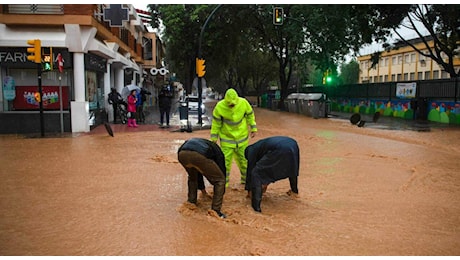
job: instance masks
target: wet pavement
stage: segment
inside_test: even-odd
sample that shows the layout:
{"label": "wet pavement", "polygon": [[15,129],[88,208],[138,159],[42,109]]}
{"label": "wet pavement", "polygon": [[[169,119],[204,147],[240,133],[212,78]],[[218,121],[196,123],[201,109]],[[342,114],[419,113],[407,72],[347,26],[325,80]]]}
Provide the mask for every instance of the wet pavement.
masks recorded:
{"label": "wet pavement", "polygon": [[[392,117],[380,116],[376,122],[373,122],[373,115],[360,115],[362,124],[356,124],[356,127],[361,127],[386,130],[402,130],[424,132],[432,131],[431,129],[460,129],[460,125],[452,125],[427,121],[428,120],[410,120]],[[178,108],[172,108],[170,118],[170,128],[164,128],[160,127],[160,119],[159,108],[155,106],[145,108],[145,114],[146,118],[145,123],[138,123],[139,127],[135,128],[129,127],[125,124],[110,124],[114,133],[121,132],[152,131],[161,131],[182,132],[187,131],[187,119],[181,118]],[[202,130],[211,128],[212,112],[217,100],[208,99],[203,102],[206,107],[206,113],[202,115],[202,124],[198,124],[198,116],[197,112],[189,112],[188,117],[188,122],[191,127],[191,131]],[[345,121],[351,123],[350,119],[353,113],[347,113],[343,112],[331,111],[327,118],[329,120]],[[106,132],[104,125],[100,125],[91,130],[89,134],[98,134]]]}
{"label": "wet pavement", "polygon": [[[178,132],[190,130],[193,131],[197,130],[210,129],[211,125],[211,116],[212,110],[216,102],[215,100],[211,100],[204,103],[207,108],[206,113],[202,115],[202,123],[199,125],[198,113],[194,111],[190,111],[187,117],[181,118],[178,108],[172,108],[170,116],[170,128],[161,127],[160,122],[160,115],[158,106],[146,107],[144,111],[145,115],[145,122],[141,123],[137,122],[138,126],[137,128],[129,127],[125,124],[118,123],[114,124],[110,121],[110,125],[114,134],[122,132],[151,131],[165,131]],[[89,134],[98,134],[106,132],[105,125],[100,125],[91,130]],[[187,124],[191,126],[187,129]]]}
{"label": "wet pavement", "polygon": [[[431,129],[447,129],[445,128],[460,129],[460,125],[446,124],[433,122],[426,120],[410,120],[399,118],[384,116],[380,116],[376,122],[373,122],[373,115],[361,115],[361,121],[364,121],[363,125],[359,126],[356,124],[357,127],[363,127],[376,129],[389,130],[403,130],[423,132],[431,131]],[[347,120],[351,123],[351,117],[354,113],[349,113],[332,111],[328,116],[329,119],[334,120]]]}
{"label": "wet pavement", "polygon": [[[188,113],[188,120],[181,117],[178,106],[172,108],[170,118],[170,128],[164,128],[160,126],[160,115],[158,106],[145,107],[145,123],[138,123],[138,128],[129,127],[125,124],[109,122],[110,126],[114,134],[124,132],[157,131],[181,132],[190,131],[205,130],[211,128],[212,112],[217,100],[207,99],[203,102],[206,107],[206,112],[202,116],[202,123],[199,125],[198,115],[196,111],[192,111]],[[392,117],[380,116],[376,122],[373,122],[373,115],[360,114],[362,124],[356,124],[356,127],[360,127],[385,130],[402,130],[422,132],[428,132],[434,129],[456,129],[460,130],[460,125],[438,123],[425,120],[410,120]],[[45,137],[73,137],[82,135],[108,133],[104,125],[100,125],[93,128],[87,133],[45,133]],[[354,113],[331,111],[328,115],[327,120],[346,122],[351,124],[351,117]],[[40,132],[33,134],[28,134],[27,137],[34,138],[40,138]],[[190,128],[186,127],[189,123]],[[317,120],[325,119],[324,117]]]}

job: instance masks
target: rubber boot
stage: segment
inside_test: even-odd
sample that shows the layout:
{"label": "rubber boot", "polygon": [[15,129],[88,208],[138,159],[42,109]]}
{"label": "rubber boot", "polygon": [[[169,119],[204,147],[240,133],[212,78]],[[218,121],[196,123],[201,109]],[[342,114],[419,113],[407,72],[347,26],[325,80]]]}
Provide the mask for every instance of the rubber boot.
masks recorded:
{"label": "rubber boot", "polygon": [[128,118],[128,125],[127,123],[128,127],[133,127],[132,123],[132,119],[130,118]]}
{"label": "rubber boot", "polygon": [[260,186],[256,187],[253,187],[251,193],[251,201],[253,209],[258,212],[261,212],[261,208],[260,208],[262,197],[262,187]]}
{"label": "rubber boot", "polygon": [[132,123],[133,127],[138,127],[137,122],[136,124],[136,119],[132,119]]}

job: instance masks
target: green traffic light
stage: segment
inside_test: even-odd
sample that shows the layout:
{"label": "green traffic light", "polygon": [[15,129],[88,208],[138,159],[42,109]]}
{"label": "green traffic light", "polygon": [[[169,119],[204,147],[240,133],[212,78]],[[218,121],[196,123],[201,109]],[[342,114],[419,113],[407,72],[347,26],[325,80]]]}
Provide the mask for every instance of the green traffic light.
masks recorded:
{"label": "green traffic light", "polygon": [[49,63],[45,63],[45,64],[44,68],[45,66],[44,70],[48,70],[46,71],[51,70],[50,64]]}
{"label": "green traffic light", "polygon": [[274,7],[273,10],[273,24],[276,25],[282,25],[283,23],[284,12],[282,7]]}
{"label": "green traffic light", "polygon": [[332,77],[328,76],[326,79],[327,84],[328,83],[331,83],[332,81]]}

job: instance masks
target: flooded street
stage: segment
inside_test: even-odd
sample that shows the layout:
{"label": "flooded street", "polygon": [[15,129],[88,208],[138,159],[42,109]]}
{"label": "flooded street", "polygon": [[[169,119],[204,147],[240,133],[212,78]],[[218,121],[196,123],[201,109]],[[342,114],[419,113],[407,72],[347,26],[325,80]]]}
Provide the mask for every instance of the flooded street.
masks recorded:
{"label": "flooded street", "polygon": [[[220,219],[210,211],[211,199],[199,197],[197,206],[187,204],[187,174],[177,160],[177,150],[181,143],[191,137],[210,138],[209,130],[201,130],[190,133],[163,130],[143,131],[143,126],[111,137],[106,133],[93,133],[64,138],[25,138],[18,136],[0,136],[0,255],[286,255],[460,255],[460,133],[459,129],[439,128],[427,132],[398,131],[356,127],[346,120],[330,119],[315,119],[296,114],[254,108],[259,133],[250,143],[269,136],[286,135],[298,140],[300,152],[299,198],[294,199],[285,194],[289,189],[289,181],[285,179],[270,185],[262,200],[262,214],[253,211],[243,186],[239,184],[239,174],[235,163],[232,168],[229,187],[225,193],[222,211],[228,215],[228,219]],[[212,187],[207,182],[207,191],[212,194]]]}

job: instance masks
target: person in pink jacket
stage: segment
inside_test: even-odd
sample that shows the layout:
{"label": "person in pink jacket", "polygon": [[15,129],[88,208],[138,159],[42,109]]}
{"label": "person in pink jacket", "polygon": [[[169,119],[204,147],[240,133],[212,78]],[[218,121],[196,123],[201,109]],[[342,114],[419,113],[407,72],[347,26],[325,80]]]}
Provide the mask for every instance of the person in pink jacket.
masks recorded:
{"label": "person in pink jacket", "polygon": [[128,106],[127,107],[127,111],[130,112],[130,116],[128,119],[128,127],[138,127],[138,125],[136,123],[136,109],[137,95],[137,91],[133,89],[127,99]]}

